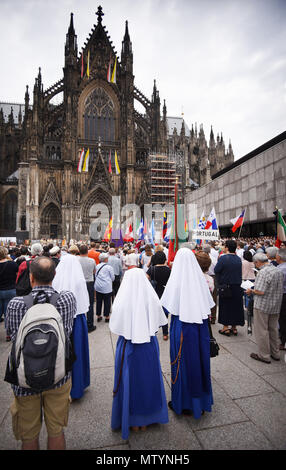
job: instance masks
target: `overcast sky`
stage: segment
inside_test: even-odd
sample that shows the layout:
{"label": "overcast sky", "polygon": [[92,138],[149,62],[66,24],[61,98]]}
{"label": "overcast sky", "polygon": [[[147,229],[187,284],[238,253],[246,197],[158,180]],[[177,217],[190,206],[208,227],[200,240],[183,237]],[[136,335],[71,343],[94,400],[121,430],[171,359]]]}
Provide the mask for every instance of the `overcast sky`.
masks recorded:
{"label": "overcast sky", "polygon": [[0,40],[1,46],[0,101],[13,102],[24,102],[25,86],[29,84],[31,100],[34,81],[41,66],[44,88],[47,88],[63,77],[64,45],[71,12],[73,12],[79,52],[97,20],[95,13],[99,4],[103,7],[104,15],[103,20],[119,57],[125,28],[125,20],[129,21],[129,31],[133,48],[135,85],[150,99],[155,78],[162,103],[165,98],[168,116],[179,116],[183,113],[188,126],[203,124],[207,140],[212,124],[215,135],[222,132],[226,145],[231,140],[236,160],[286,130],[286,0],[104,0],[96,2],[91,0],[0,0]]}

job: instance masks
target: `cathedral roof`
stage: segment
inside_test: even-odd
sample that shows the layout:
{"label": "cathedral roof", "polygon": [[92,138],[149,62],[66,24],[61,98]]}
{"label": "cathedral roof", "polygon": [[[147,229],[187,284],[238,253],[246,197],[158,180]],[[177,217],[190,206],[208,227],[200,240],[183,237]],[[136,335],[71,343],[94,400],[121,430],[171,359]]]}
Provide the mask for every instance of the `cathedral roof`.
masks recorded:
{"label": "cathedral roof", "polygon": [[167,117],[167,121],[168,131],[169,136],[172,136],[173,134],[174,128],[176,128],[178,136],[179,135],[180,135],[183,122],[184,122],[185,130],[185,134],[187,137],[190,136],[190,130],[185,121],[182,117]]}
{"label": "cathedral roof", "polygon": [[0,102],[0,110],[3,109],[4,122],[8,124],[9,118],[10,113],[11,115],[11,107],[13,110],[13,115],[15,124],[17,125],[18,121],[18,117],[21,109],[22,119],[23,119],[25,112],[25,104],[21,103],[16,103]]}

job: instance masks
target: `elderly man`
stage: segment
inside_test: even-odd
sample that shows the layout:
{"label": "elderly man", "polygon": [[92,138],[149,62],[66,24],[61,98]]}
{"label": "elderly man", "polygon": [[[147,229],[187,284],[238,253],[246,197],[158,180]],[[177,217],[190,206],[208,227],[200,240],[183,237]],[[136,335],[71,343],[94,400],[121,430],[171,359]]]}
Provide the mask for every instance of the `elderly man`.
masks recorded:
{"label": "elderly man", "polygon": [[111,306],[112,284],[115,278],[113,267],[108,264],[108,253],[101,253],[99,257],[99,263],[96,268],[94,289],[96,292],[96,310],[97,320],[99,323],[102,319],[101,313],[102,309],[102,302],[104,302],[104,311],[105,323],[109,322],[109,318]]}
{"label": "elderly man", "polygon": [[116,252],[115,248],[111,248],[109,249],[109,253],[108,264],[113,267],[115,278],[113,284],[112,301],[113,301],[118,291],[123,273],[121,260],[116,256],[115,257]]}
{"label": "elderly man", "polygon": [[53,246],[55,247],[51,248],[49,252],[51,256],[51,260],[52,258],[54,262],[56,267],[57,267],[58,263],[59,265],[61,254],[61,250],[59,246]]}
{"label": "elderly man", "polygon": [[266,254],[268,258],[270,263],[275,266],[278,266],[278,263],[276,259],[276,255],[278,251],[278,248],[274,246],[266,248]]}
{"label": "elderly man", "polygon": [[283,296],[281,308],[279,318],[279,331],[281,342],[280,346],[280,350],[286,350],[286,249],[284,248],[280,248],[276,255],[276,259],[278,264],[277,270],[278,268],[283,274],[284,279],[283,284]]}
{"label": "elderly man", "polygon": [[250,357],[258,361],[266,363],[271,363],[270,357],[276,361],[280,360],[278,328],[278,319],[281,307],[283,292],[283,273],[271,264],[269,263],[267,255],[263,253],[257,253],[253,258],[255,266],[259,271],[256,278],[255,283],[254,290],[248,289],[245,294],[254,295],[254,326],[255,336],[258,348],[258,353],[251,353]]}

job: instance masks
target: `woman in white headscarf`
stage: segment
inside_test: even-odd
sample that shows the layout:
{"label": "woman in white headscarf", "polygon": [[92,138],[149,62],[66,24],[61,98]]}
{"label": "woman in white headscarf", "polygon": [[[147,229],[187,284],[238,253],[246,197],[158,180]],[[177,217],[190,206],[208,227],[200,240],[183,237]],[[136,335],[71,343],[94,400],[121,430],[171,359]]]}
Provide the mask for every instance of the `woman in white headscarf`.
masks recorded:
{"label": "woman in white headscarf", "polygon": [[71,291],[75,296],[77,304],[77,310],[74,319],[73,330],[72,334],[76,360],[73,365],[72,374],[72,380],[71,399],[78,399],[82,397],[86,388],[90,385],[90,364],[89,353],[88,332],[86,314],[89,309],[89,297],[83,272],[81,265],[77,257],[68,253],[62,258],[56,269],[56,274],[53,283],[54,289],[58,292],[65,290]]}
{"label": "woman in white headscarf", "polygon": [[143,270],[135,268],[126,272],[113,304],[112,313],[109,325],[111,331],[119,336],[116,349],[112,415],[111,424],[112,429],[121,429],[123,439],[128,439],[130,426],[136,430],[140,427],[144,429],[148,425],[154,423],[168,423],[168,411],[159,356],[159,347],[156,333],[162,325],[166,324],[167,320],[157,295],[147,278]]}
{"label": "woman in white headscarf", "polygon": [[161,299],[162,305],[171,313],[170,338],[170,351],[171,365],[172,399],[168,406],[177,414],[191,414],[198,419],[204,411],[210,411],[213,403],[210,370],[210,340],[208,324],[208,317],[214,304],[207,282],[193,252],[188,248],[181,248],[176,255],[170,276]]}

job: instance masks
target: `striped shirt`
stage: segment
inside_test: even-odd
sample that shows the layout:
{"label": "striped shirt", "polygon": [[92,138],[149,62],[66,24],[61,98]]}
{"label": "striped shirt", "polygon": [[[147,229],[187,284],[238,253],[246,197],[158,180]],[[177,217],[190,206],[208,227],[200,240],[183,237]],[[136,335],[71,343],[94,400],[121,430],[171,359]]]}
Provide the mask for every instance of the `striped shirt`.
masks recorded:
{"label": "striped shirt", "polygon": [[[6,314],[6,321],[7,335],[11,336],[11,340],[15,342],[18,329],[23,318],[27,310],[24,302],[23,297],[15,297],[8,303]],[[56,307],[63,320],[63,325],[69,337],[71,336],[73,325],[73,319],[76,312],[76,300],[74,294],[68,291],[62,291],[56,305]],[[12,385],[12,388],[16,396],[27,396],[37,394],[29,389],[18,386]],[[34,298],[39,291],[44,291],[50,298],[55,291],[51,286],[35,286],[31,292]],[[54,388],[61,387],[70,377],[72,373],[69,373],[54,386]],[[38,298],[38,303],[44,303],[46,299],[45,295],[39,293]]]}
{"label": "striped shirt", "polygon": [[259,271],[256,277],[255,284],[255,290],[262,292],[264,292],[264,295],[254,295],[254,308],[258,309],[268,314],[279,314],[280,312],[283,294],[283,273],[271,264],[265,264]]}

